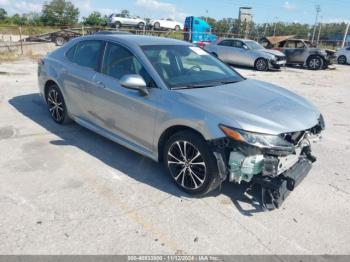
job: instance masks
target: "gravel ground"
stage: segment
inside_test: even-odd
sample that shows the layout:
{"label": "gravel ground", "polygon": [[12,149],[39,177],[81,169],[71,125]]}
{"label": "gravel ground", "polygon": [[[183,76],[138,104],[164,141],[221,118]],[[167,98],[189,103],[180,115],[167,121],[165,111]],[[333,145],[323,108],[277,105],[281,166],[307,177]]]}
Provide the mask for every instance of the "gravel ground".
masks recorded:
{"label": "gravel ground", "polygon": [[307,98],[319,107],[324,115],[327,126],[322,142],[314,146],[314,154],[319,158],[309,175],[285,202],[282,208],[271,212],[264,212],[243,196],[244,186],[225,183],[221,190],[203,198],[192,198],[180,192],[157,164],[77,125],[59,126],[52,122],[38,93],[35,62],[23,60],[17,62],[0,64],[0,254],[227,254],[350,254],[350,183],[348,174],[350,150],[350,66],[337,66],[336,70],[329,70],[316,72],[293,68],[288,68],[278,72],[258,72],[247,69],[238,69],[244,76],[274,83],[285,87]]}

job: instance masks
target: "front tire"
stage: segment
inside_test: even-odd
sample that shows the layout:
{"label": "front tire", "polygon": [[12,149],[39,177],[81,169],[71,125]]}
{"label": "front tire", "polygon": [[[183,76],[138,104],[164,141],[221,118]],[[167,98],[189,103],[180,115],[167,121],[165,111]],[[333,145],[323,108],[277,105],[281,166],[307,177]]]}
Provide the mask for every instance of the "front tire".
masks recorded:
{"label": "front tire", "polygon": [[137,25],[138,29],[143,30],[145,26],[146,25],[142,22],[141,22]]}
{"label": "front tire", "polygon": [[267,71],[269,69],[268,65],[268,61],[266,59],[262,58],[258,58],[255,62],[255,66],[254,66],[257,71]]}
{"label": "front tire", "polygon": [[46,99],[48,107],[48,109],[52,119],[57,123],[60,124],[67,124],[71,122],[71,120],[68,115],[67,109],[63,96],[61,92],[56,84],[53,84],[47,88],[46,95]]}
{"label": "front tire", "polygon": [[324,63],[323,59],[319,56],[312,56],[310,57],[309,57],[307,61],[307,65],[308,69],[313,70],[319,70],[323,68]]}
{"label": "front tire", "polygon": [[342,56],[339,56],[337,60],[338,62],[338,64],[346,64],[347,63],[347,59],[344,55],[340,55]]}
{"label": "front tire", "polygon": [[163,153],[164,166],[168,174],[172,177],[179,188],[186,193],[193,195],[202,195],[216,188],[218,173],[217,164],[214,155],[204,139],[199,135],[190,131],[182,131],[175,134],[166,142]]}

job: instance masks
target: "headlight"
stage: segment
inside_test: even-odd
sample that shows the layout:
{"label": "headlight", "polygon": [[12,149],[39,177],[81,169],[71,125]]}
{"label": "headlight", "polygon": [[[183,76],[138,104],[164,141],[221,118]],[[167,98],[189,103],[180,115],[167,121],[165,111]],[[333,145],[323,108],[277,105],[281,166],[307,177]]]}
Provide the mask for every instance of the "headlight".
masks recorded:
{"label": "headlight", "polygon": [[246,131],[229,127],[223,125],[219,125],[220,129],[229,137],[232,139],[237,141],[246,143],[257,147],[264,148],[271,148],[290,149],[294,147],[294,145],[285,140],[279,136],[277,135],[270,135],[251,132]]}

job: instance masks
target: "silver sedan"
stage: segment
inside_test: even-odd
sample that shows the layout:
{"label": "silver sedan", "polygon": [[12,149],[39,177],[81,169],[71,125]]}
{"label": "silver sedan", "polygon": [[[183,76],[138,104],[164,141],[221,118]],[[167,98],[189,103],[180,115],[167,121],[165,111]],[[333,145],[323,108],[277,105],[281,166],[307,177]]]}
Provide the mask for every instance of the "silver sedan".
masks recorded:
{"label": "silver sedan", "polygon": [[163,163],[166,171],[177,185],[184,191],[191,194],[203,194],[215,189],[226,179],[234,183],[249,182],[261,185],[263,198],[261,203],[268,208],[279,207],[286,196],[306,175],[315,159],[311,154],[311,138],[318,135],[324,127],[323,119],[317,108],[303,98],[280,87],[260,81],[245,79],[234,70],[202,49],[182,41],[153,37],[129,35],[105,35],[101,34],[77,38],[51,53],[39,62],[38,74],[40,93],[46,103],[51,117],[57,124],[63,124],[73,121],[149,158]]}
{"label": "silver sedan", "polygon": [[266,49],[256,42],[251,40],[241,39],[223,39],[217,43],[208,45],[204,47],[204,49],[216,56],[225,63],[229,64],[245,66],[252,67],[260,71],[265,71],[271,68],[275,68],[278,69],[286,64],[286,56],[279,51],[275,50],[270,50]]}

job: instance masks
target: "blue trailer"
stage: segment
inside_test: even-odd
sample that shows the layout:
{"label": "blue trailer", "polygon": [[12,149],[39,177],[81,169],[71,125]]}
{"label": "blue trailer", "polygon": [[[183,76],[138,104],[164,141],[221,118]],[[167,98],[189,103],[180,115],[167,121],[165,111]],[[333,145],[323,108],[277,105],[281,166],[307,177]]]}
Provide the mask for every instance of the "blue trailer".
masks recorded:
{"label": "blue trailer", "polygon": [[186,16],[184,27],[184,40],[200,46],[204,46],[204,43],[209,43],[216,42],[217,38],[216,35],[212,34],[210,25],[204,20],[198,17],[191,16],[187,17]]}

